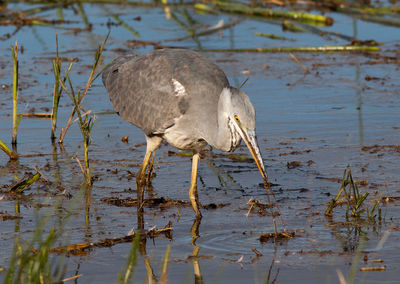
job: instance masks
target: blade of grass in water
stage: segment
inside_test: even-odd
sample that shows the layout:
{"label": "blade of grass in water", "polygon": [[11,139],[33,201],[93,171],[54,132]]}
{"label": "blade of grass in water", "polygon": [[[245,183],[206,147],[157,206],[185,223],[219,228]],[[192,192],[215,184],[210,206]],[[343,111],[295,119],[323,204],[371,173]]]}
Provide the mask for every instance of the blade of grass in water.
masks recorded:
{"label": "blade of grass in water", "polygon": [[380,51],[380,47],[368,46],[321,46],[317,47],[288,47],[266,48],[254,48],[220,49],[205,49],[201,51],[208,52],[258,52],[265,53],[288,52],[375,52]]}
{"label": "blade of grass in water", "polygon": [[269,17],[274,17],[292,19],[292,20],[310,22],[317,22],[322,23],[326,25],[333,25],[333,20],[332,18],[320,15],[308,13],[304,13],[293,11],[276,10],[268,9],[260,7],[252,7],[242,4],[215,0],[211,3],[215,4],[218,9],[225,12],[241,14],[258,16]]}

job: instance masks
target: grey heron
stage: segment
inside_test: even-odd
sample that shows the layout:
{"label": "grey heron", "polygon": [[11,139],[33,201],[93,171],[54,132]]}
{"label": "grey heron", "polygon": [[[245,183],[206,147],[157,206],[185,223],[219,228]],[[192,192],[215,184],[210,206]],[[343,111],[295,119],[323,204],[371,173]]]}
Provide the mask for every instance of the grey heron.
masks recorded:
{"label": "grey heron", "polygon": [[230,86],[225,74],[217,65],[196,52],[183,49],[164,49],[153,51],[144,55],[129,54],[115,58],[103,72],[102,77],[103,82],[109,94],[112,105],[121,118],[137,126],[144,132],[147,143],[147,147],[143,163],[137,177],[137,185],[142,184],[151,158],[154,152],[164,139],[177,149],[193,150],[191,182],[189,192],[190,201],[197,217],[201,216],[199,205],[197,189],[197,175],[200,150],[208,144],[217,149],[226,152],[234,151],[243,139],[249,149],[264,180],[267,181],[267,176],[257,141],[255,130],[256,124],[256,116],[254,107],[249,98],[241,89]]}

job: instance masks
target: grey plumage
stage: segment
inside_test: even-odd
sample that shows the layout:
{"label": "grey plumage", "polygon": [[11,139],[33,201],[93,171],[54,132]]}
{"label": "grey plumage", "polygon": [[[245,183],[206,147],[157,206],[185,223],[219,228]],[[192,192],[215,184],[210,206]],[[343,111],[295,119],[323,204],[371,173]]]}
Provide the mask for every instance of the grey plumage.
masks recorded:
{"label": "grey plumage", "polygon": [[[218,104],[218,98],[212,94],[219,94],[223,88],[229,85],[225,75],[217,66],[196,53],[188,50],[163,49],[142,56],[132,55],[127,55],[116,58],[104,71],[102,76],[103,82],[107,89],[112,103],[115,109],[123,119],[141,128],[148,136],[164,133],[166,129],[172,126],[177,118],[189,111],[196,111],[189,108],[192,104],[197,104],[196,98],[201,97],[200,101],[206,102],[204,106],[208,108]],[[173,95],[174,91],[173,79],[181,83],[185,88],[190,97]],[[205,89],[209,90],[206,94],[201,91]]]}
{"label": "grey plumage", "polygon": [[192,204],[197,216],[201,216],[198,206],[197,193],[197,171],[198,153],[202,147],[208,144],[222,151],[232,151],[240,144],[241,138],[244,139],[264,179],[267,178],[255,134],[255,110],[248,96],[241,90],[230,86],[224,72],[216,65],[201,55],[192,51],[180,49],[165,49],[151,52],[141,56],[130,54],[115,58],[104,71],[102,76],[103,82],[108,91],[112,105],[123,119],[135,125],[144,131],[147,141],[147,149],[143,164],[137,180],[137,185],[141,183],[151,156],[163,139],[173,146],[182,149],[190,149],[194,151],[191,186],[189,193]]}

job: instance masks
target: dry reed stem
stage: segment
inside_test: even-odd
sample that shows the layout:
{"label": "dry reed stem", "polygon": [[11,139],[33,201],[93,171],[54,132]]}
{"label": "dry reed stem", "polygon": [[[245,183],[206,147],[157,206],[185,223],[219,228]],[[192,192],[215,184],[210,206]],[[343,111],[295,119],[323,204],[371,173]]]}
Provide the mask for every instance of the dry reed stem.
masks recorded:
{"label": "dry reed stem", "polygon": [[339,283],[342,284],[347,284],[347,282],[343,274],[340,269],[336,269],[337,274],[339,279]]}
{"label": "dry reed stem", "polygon": [[44,118],[52,118],[52,113],[22,113],[19,115],[23,117],[27,117]]}
{"label": "dry reed stem", "polygon": [[386,266],[378,266],[376,267],[362,267],[361,266],[360,271],[364,272],[369,271],[384,271],[386,270]]}
{"label": "dry reed stem", "polygon": [[74,280],[82,276],[83,276],[83,274],[79,274],[77,275],[63,279],[62,278],[61,282],[66,282],[72,280]]}

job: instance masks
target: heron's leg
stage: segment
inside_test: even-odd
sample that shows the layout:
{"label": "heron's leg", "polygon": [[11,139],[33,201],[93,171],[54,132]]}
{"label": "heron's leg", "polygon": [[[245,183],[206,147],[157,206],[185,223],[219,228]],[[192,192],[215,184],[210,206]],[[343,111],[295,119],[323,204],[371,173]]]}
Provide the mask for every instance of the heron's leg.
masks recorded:
{"label": "heron's leg", "polygon": [[151,183],[153,171],[154,171],[153,168],[155,156],[155,150],[154,153],[153,151],[149,162],[147,175],[146,180],[146,184],[150,185]]}
{"label": "heron's leg", "polygon": [[162,141],[162,138],[158,136],[148,136],[146,135],[147,144],[146,153],[141,167],[136,177],[136,182],[138,195],[137,199],[138,199],[139,204],[138,208],[140,209],[142,207],[144,199],[144,192],[146,184],[146,170],[148,167],[150,159],[154,151],[158,148]]}
{"label": "heron's leg", "polygon": [[137,174],[136,178],[136,182],[138,186],[142,186],[145,184],[146,176],[146,170],[149,164],[150,159],[153,153],[154,152],[148,151],[147,150],[143,161],[143,162],[139,171]]}
{"label": "heron's leg", "polygon": [[141,167],[138,173],[137,174],[136,178],[137,194],[138,208],[139,212],[142,208],[144,200],[144,195],[146,179],[146,169],[149,163],[150,158],[153,152],[147,150]]}
{"label": "heron's leg", "polygon": [[201,214],[199,209],[199,205],[197,187],[197,173],[198,169],[199,153],[195,152],[193,155],[192,162],[192,170],[191,183],[189,191],[189,196],[193,209],[194,210],[197,217],[201,217]]}

